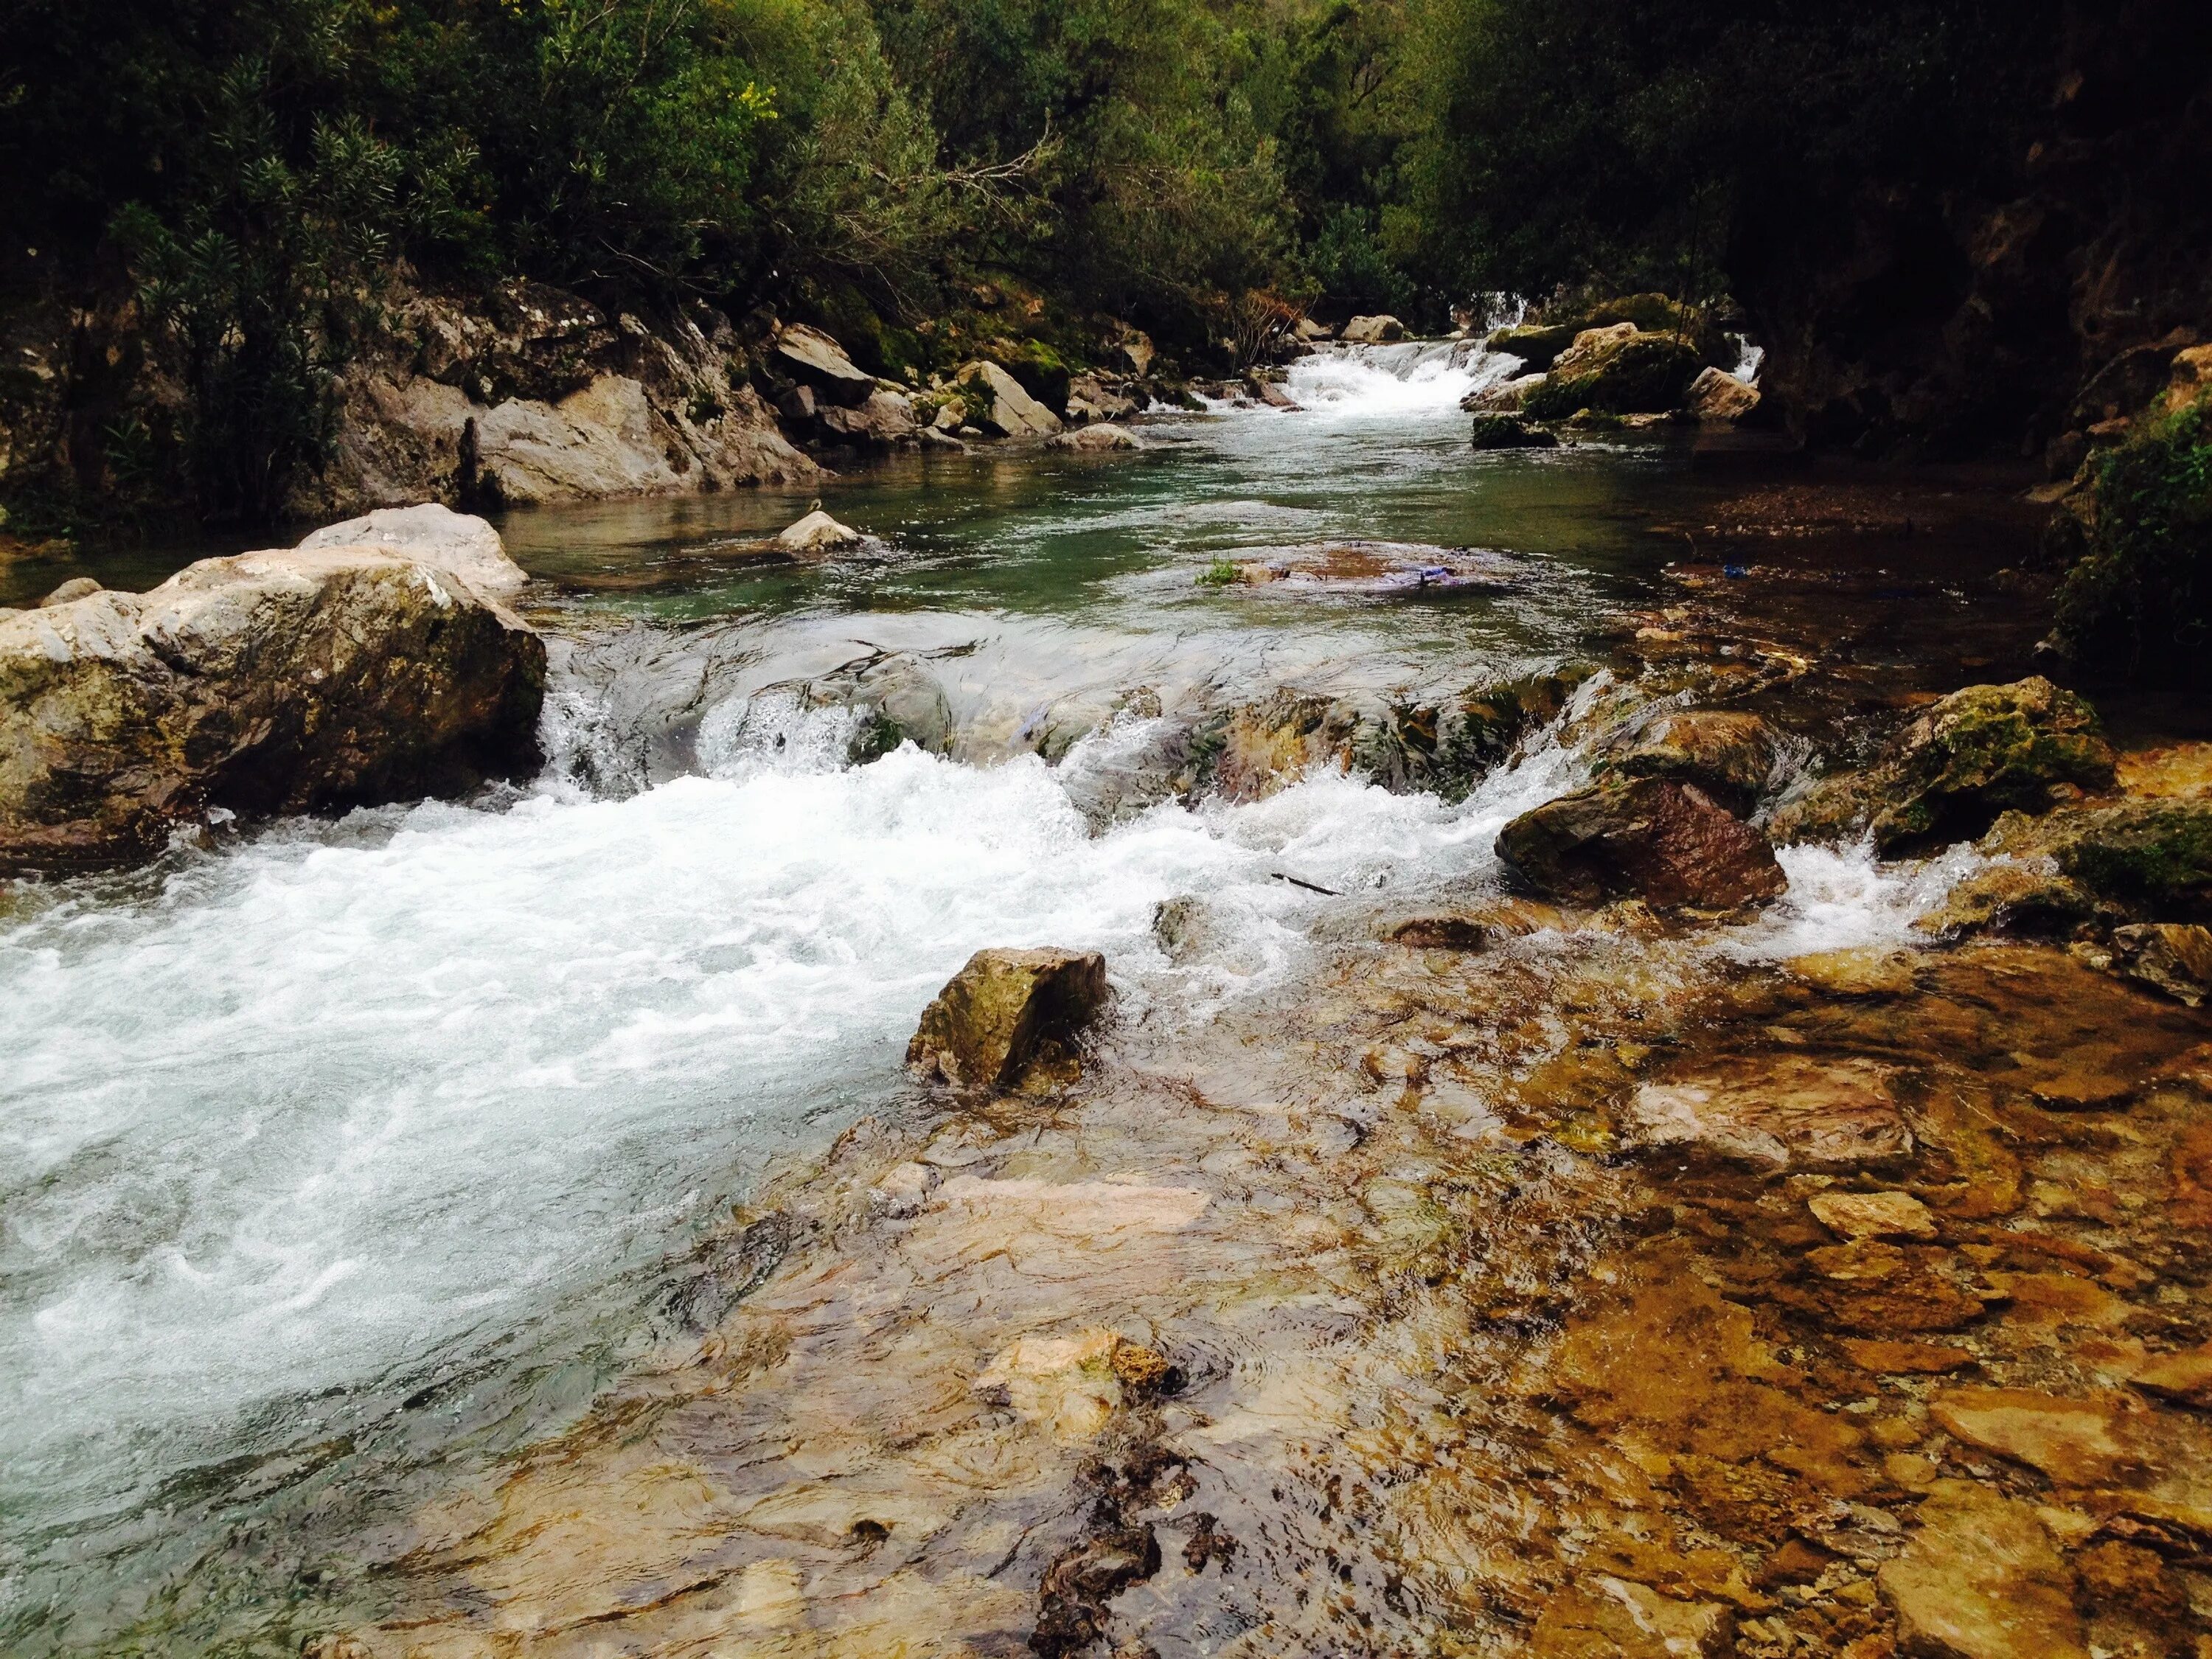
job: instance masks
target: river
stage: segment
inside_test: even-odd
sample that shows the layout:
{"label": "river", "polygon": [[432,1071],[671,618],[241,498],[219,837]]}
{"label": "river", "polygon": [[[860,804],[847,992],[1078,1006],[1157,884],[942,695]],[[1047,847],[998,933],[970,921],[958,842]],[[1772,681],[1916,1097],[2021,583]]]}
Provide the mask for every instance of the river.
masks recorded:
{"label": "river", "polygon": [[[373,1595],[356,1580],[379,1531],[447,1479],[567,1421],[663,1330],[690,1244],[773,1170],[815,1156],[856,1119],[924,1112],[898,1065],[918,1010],[975,948],[1048,943],[1105,951],[1127,1017],[1193,1025],[1295,977],[1321,888],[1335,892],[1490,879],[1498,825],[1579,776],[1579,757],[1554,751],[1452,801],[1328,775],[1249,802],[1098,807],[1097,784],[1178,709],[1287,689],[1334,697],[1496,680],[1571,659],[1680,551],[1650,526],[1698,494],[1679,439],[1626,436],[1547,451],[1471,455],[1457,400],[1501,360],[1412,344],[1308,357],[1290,373],[1297,411],[1231,408],[1146,420],[1138,454],[916,456],[820,485],[828,508],[874,539],[830,565],[766,567],[738,552],[805,509],[804,497],[769,492],[508,514],[501,532],[535,581],[526,605],[556,641],[543,775],[482,796],[223,832],[143,872],[24,886],[0,897],[0,1644],[16,1653],[283,1647],[296,1604]],[[850,722],[788,689],[879,653],[914,653],[945,690],[951,750],[847,763]],[[1799,859],[1793,948],[1900,921],[1866,870]],[[1196,892],[1234,921],[1229,945],[1172,961],[1152,932],[1160,902]],[[1210,573],[1334,548],[1347,582],[1221,583]],[[1475,549],[1499,580],[1377,591],[1371,573],[1448,567]],[[133,550],[115,568],[148,580],[186,554]]]}

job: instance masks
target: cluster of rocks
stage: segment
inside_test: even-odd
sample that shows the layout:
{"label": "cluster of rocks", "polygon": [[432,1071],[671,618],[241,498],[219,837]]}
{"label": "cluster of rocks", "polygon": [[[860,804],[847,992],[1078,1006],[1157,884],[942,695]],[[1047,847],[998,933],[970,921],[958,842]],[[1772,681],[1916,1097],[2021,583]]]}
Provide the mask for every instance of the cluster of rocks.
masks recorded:
{"label": "cluster of rocks", "polygon": [[526,775],[538,763],[537,726],[547,674],[544,641],[509,608],[526,580],[487,523],[434,506],[380,512],[310,534],[298,547],[198,561],[145,594],[109,591],[78,578],[33,611],[0,611],[0,872],[81,869],[130,862],[162,852],[175,834],[216,817],[323,811],[466,789],[488,778]]}
{"label": "cluster of rocks", "polygon": [[1521,359],[1522,374],[1468,394],[1462,407],[1476,416],[1472,441],[1478,450],[1546,447],[1557,441],[1554,428],[1644,427],[1667,419],[1730,425],[1753,416],[1760,404],[1758,389],[1728,368],[1740,355],[1739,343],[1713,323],[1656,294],[1628,297],[1556,319],[1529,321],[1493,331],[1486,339],[1490,349]]}

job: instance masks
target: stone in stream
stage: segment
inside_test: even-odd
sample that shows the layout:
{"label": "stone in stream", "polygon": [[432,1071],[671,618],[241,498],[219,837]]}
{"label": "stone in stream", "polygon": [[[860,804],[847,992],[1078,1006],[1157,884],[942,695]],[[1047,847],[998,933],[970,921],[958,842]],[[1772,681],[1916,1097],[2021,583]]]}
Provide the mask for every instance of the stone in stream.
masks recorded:
{"label": "stone in stream", "polygon": [[1478,414],[1486,412],[1516,413],[1522,409],[1528,396],[1545,382],[1545,375],[1540,373],[1522,376],[1471,392],[1462,398],[1459,405],[1463,412]]}
{"label": "stone in stream", "polygon": [[1532,425],[1510,412],[1479,413],[1472,424],[1471,447],[1477,451],[1556,447],[1559,440],[1552,432]]}
{"label": "stone in stream", "polygon": [[835,520],[817,506],[779,533],[773,540],[775,550],[799,556],[818,556],[860,546],[867,539],[862,533]]}
{"label": "stone in stream", "polygon": [[1982,835],[2006,811],[2041,813],[2087,791],[2109,789],[2115,780],[2115,757],[2088,703],[2039,676],[2010,684],[1972,686],[1942,698],[1904,732],[1873,768],[1829,779],[1775,815],[1777,837],[1787,841],[1841,838],[1870,826],[1876,850],[1887,857]]}
{"label": "stone in stream", "polygon": [[1941,1480],[1920,1508],[1918,1527],[1903,1553],[1879,1567],[1876,1580],[1881,1596],[1896,1615],[1899,1652],[1938,1659],[2088,1659],[2081,1621],[2074,1602],[2075,1578],[2034,1505],[1963,1480]]}
{"label": "stone in stream", "polygon": [[402,508],[385,508],[313,532],[297,544],[301,551],[351,545],[382,549],[461,578],[481,594],[504,596],[520,591],[526,580],[526,573],[507,555],[496,530],[482,518],[457,513],[434,501]]}
{"label": "stone in stream", "polygon": [[1547,896],[1588,904],[1625,895],[1642,897],[1655,906],[1725,908],[1780,895],[1788,883],[1763,835],[1718,805],[1695,787],[1657,778],[1603,782],[1549,802],[1508,823],[1497,838],[1496,853],[1522,880]]}
{"label": "stone in stream", "polygon": [[1047,949],[988,949],[978,951],[926,1009],[907,1052],[907,1066],[924,1079],[939,1079],[958,1091],[1004,1091],[1018,1086],[1027,1076],[1066,1071],[1076,1063],[1076,1045],[1083,1031],[1103,1012],[1108,995],[1104,959],[1099,953]]}
{"label": "stone in stream", "polygon": [[2194,924],[2150,923],[2124,926],[2113,930],[2110,949],[2112,969],[2123,976],[2148,986],[2191,1007],[2199,1006],[2212,990],[2212,931]]}
{"label": "stone in stream", "polygon": [[1083,453],[1097,453],[1135,450],[1145,447],[1129,433],[1117,427],[1100,424],[1088,426],[1059,434],[1049,441],[1052,447]]}
{"label": "stone in stream", "polygon": [[418,560],[404,541],[262,551],[198,562],[147,593],[107,592],[0,618],[0,869],[70,869],[128,862],[159,853],[174,829],[216,807],[252,815],[326,810],[467,788],[489,775],[516,775],[537,764],[536,725],[547,673],[544,642],[498,598],[523,580],[482,521],[449,514],[451,533]]}
{"label": "stone in stream", "polygon": [[1601,775],[1664,778],[1694,786],[1714,800],[1737,812],[1749,812],[1765,791],[1776,763],[1778,744],[1772,729],[1758,715],[1733,711],[1685,710],[1666,713],[1609,743],[1598,758]]}
{"label": "stone in stream", "polygon": [[1742,420],[1758,409],[1761,395],[1755,386],[1717,367],[1708,366],[1692,380],[1687,393],[1687,407],[1702,420],[1731,422]]}
{"label": "stone in stream", "polygon": [[1354,316],[1345,326],[1341,337],[1346,342],[1356,343],[1382,343],[1397,342],[1406,338],[1406,331],[1401,321],[1391,314]]}
{"label": "stone in stream", "polygon": [[1596,1573],[1555,1593],[1545,1604],[1536,1623],[1529,1651],[1533,1659],[1722,1659],[1735,1651],[1733,1611],[1721,1602],[1676,1600],[1636,1582]]}
{"label": "stone in stream", "polygon": [[1586,409],[1614,415],[1667,412],[1680,404],[1700,367],[1696,350],[1672,335],[1647,332],[1629,321],[1583,331],[1552,367],[1544,382],[1524,402],[1525,412],[1539,419],[1562,419]]}
{"label": "stone in stream", "polygon": [[1911,1156],[1915,1142],[1882,1068],[1865,1060],[1820,1061],[1789,1055],[1756,1065],[1747,1061],[1698,1075],[1641,1085],[1625,1104],[1623,1128],[1632,1143],[1655,1151],[1677,1150],[1723,1162],[1764,1169],[1844,1172],[1899,1164]]}
{"label": "stone in stream", "polygon": [[1808,1200],[1808,1207],[1823,1225],[1848,1238],[1933,1239],[1938,1231],[1933,1215],[1920,1200],[1904,1192],[1883,1191],[1869,1193],[1835,1192],[1817,1194]]}

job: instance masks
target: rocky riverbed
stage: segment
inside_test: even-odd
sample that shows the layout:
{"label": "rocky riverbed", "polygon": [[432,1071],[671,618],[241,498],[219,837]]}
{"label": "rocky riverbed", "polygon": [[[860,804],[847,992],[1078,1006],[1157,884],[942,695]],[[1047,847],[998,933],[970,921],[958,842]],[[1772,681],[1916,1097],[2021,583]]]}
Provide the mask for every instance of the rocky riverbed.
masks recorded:
{"label": "rocky riverbed", "polygon": [[[386,1608],[313,1644],[323,1659],[484,1654],[1278,1654],[2188,1656],[2212,1643],[2212,1023],[2186,989],[2117,971],[2104,937],[1912,925],[1966,870],[1957,856],[1907,871],[1862,942],[1839,944],[1819,911],[1863,904],[1866,868],[1818,846],[1784,850],[1790,899],[1706,912],[1589,892],[1337,898],[1315,921],[1319,953],[1289,1000],[1191,1020],[1153,1006],[1103,1024],[1082,1069],[994,1096],[933,1096],[849,1131],[827,1158],[756,1194],[696,1256],[675,1333],[568,1431],[420,1512],[386,1543]],[[1607,678],[1543,742],[1687,706],[1769,720],[1785,752],[1910,756],[1925,672],[1818,638],[1785,569],[1763,582],[1707,586],[1685,569],[1678,602],[1632,619]],[[2123,745],[2112,774],[2062,757],[2034,813],[2123,810],[2131,799],[2212,814],[2212,747]],[[1158,921],[1170,949],[1210,925],[1196,894]]]}

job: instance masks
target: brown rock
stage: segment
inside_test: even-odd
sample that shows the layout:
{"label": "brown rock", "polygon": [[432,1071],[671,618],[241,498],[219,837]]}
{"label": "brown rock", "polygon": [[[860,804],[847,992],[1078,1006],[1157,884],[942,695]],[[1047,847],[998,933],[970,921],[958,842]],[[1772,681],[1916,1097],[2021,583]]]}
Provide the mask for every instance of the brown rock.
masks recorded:
{"label": "brown rock", "polygon": [[1818,1194],[1808,1200],[1808,1208],[1825,1226],[1850,1238],[1886,1238],[1933,1239],[1938,1230],[1932,1213],[1917,1199],[1905,1193],[1887,1191],[1873,1193],[1831,1192]]}
{"label": "brown rock", "polygon": [[1415,948],[1456,951],[1480,951],[1487,945],[1492,928],[1483,921],[1471,917],[1449,915],[1411,918],[1391,927],[1387,936],[1394,942]]}
{"label": "brown rock", "polygon": [[1668,713],[1638,731],[1609,752],[1601,763],[1607,769],[1626,777],[1664,778],[1692,785],[1734,811],[1749,811],[1765,789],[1778,754],[1773,730],[1758,715],[1730,711],[1688,710]]}
{"label": "brown rock", "polygon": [[1012,1088],[1034,1068],[1072,1064],[1077,1038],[1104,1006],[1107,993],[1104,958],[1099,953],[1050,949],[979,951],[925,1010],[906,1057],[909,1068],[964,1091]]}
{"label": "brown rock", "polygon": [[1830,996],[1853,999],[1890,999],[1908,994],[1916,988],[1919,962],[1912,951],[1857,947],[1792,957],[1783,964],[1785,972],[1802,983]]}
{"label": "brown rock", "polygon": [[2134,1372],[2130,1380],[2136,1388],[2196,1407],[2212,1408],[2212,1342],[2192,1349],[2154,1357]]}
{"label": "brown rock", "polygon": [[1882,1339],[1844,1338],[1839,1344],[1855,1362],[1867,1370],[1889,1375],[1936,1375],[1955,1370],[1977,1363],[1977,1356],[1966,1349],[1942,1345]]}
{"label": "brown rock", "polygon": [[1733,1612],[1722,1603],[1674,1601],[1642,1584],[1604,1575],[1592,1575],[1557,1592],[1544,1606],[1533,1636],[1532,1653],[1540,1659],[1717,1659],[1734,1651]]}
{"label": "brown rock", "polygon": [[1944,1429],[1967,1443],[2031,1466],[2063,1485],[2096,1486],[2112,1482],[2135,1461],[2121,1436],[2122,1409],[2114,1397],[2073,1399],[2021,1389],[1973,1389],[1952,1391],[1929,1402],[1931,1414]]}
{"label": "brown rock", "polygon": [[1498,835],[1495,851],[1522,878],[1547,896],[1587,904],[1631,894],[1661,907],[1690,905],[1722,909],[1777,896],[1786,889],[1787,880],[1764,837],[1694,787],[1658,779],[1601,784],[1559,798],[1512,821]]}
{"label": "brown rock", "polygon": [[1970,1482],[1939,1480],[1920,1509],[1919,1528],[1903,1554],[1881,1566],[1876,1579],[1881,1598],[1896,1615],[1899,1650],[1913,1659],[2088,1659],[2074,1602],[2074,1578],[2033,1507]]}
{"label": "brown rock", "polygon": [[2201,926],[2153,923],[2126,926],[2116,929],[2112,936],[2111,956],[2112,969],[2125,977],[2150,987],[2193,1008],[2201,1005],[2212,989],[2212,931]]}
{"label": "brown rock", "polygon": [[251,814],[323,810],[455,789],[533,765],[546,663],[543,641],[501,604],[453,572],[377,546],[255,552],[196,562],[145,595],[105,591],[48,609],[0,616],[0,869],[67,868],[117,863],[159,852],[174,824],[216,806]]}
{"label": "brown rock", "polygon": [[1717,368],[1708,366],[1692,381],[1687,396],[1687,406],[1702,419],[1734,422],[1756,410],[1761,398],[1757,387]]}
{"label": "brown rock", "polygon": [[1847,1170],[1895,1164],[1911,1156],[1914,1142],[1881,1068],[1863,1060],[1823,1062],[1787,1055],[1764,1062],[1741,1062],[1727,1073],[1640,1086],[1627,1103],[1626,1128],[1633,1141],[1650,1149],[1678,1149],[1764,1168]]}

